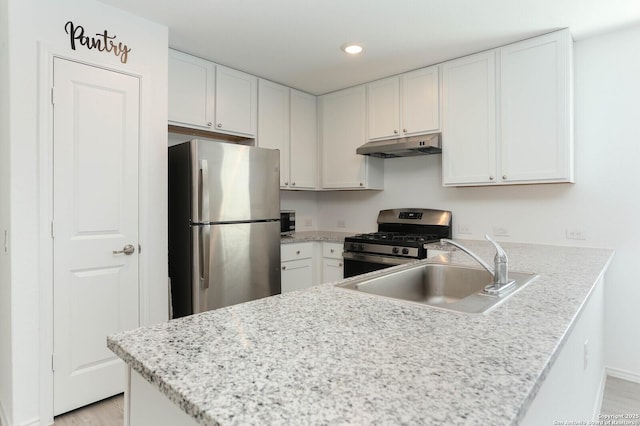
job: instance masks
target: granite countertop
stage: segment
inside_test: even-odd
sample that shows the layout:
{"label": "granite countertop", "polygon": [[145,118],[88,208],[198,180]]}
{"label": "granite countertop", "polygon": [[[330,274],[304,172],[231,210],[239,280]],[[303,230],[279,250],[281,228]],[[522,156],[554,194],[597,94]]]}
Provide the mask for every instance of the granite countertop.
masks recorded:
{"label": "granite countertop", "polygon": [[352,232],[318,231],[299,231],[290,236],[285,236],[281,237],[281,243],[284,244],[305,242],[322,241],[343,243],[345,238],[356,234]]}
{"label": "granite countertop", "polygon": [[[107,346],[200,424],[443,424],[513,424],[521,420],[574,324],[580,310],[612,258],[613,250],[505,243],[512,271],[537,272],[539,277],[486,315],[465,315],[342,290],[328,284],[245,303],[111,336]],[[493,248],[485,241],[464,241],[463,244],[491,263]],[[459,250],[440,257],[440,261],[474,265],[474,261]]]}

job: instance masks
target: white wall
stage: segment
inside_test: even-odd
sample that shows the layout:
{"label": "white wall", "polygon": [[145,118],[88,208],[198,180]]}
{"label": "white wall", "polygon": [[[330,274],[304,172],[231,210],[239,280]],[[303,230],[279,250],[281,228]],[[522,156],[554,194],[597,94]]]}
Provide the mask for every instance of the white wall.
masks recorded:
{"label": "white wall", "polygon": [[[623,372],[635,374],[640,380],[640,317],[637,312],[640,299],[640,180],[640,129],[637,103],[640,98],[640,57],[636,54],[640,41],[640,26],[575,42],[576,184],[568,184],[465,188],[442,188],[441,183],[441,156],[433,156],[392,159],[385,160],[385,191],[354,191],[318,193],[318,229],[338,230],[337,221],[344,221],[348,229],[355,231],[370,231],[376,228],[376,215],[379,209],[398,207],[425,207],[453,210],[455,238],[481,239],[485,233],[492,235],[495,226],[508,228],[511,236],[501,240],[583,246],[611,247],[617,251],[606,280],[606,344],[605,363]],[[584,241],[566,239],[566,228],[577,228],[587,233]],[[467,225],[473,232],[469,235],[460,235],[457,228],[460,224]]]}
{"label": "white wall", "polygon": [[11,367],[11,302],[11,288],[10,283],[11,273],[9,255],[4,249],[4,232],[10,230],[9,201],[10,197],[9,174],[10,161],[9,144],[9,100],[8,93],[9,89],[8,40],[8,0],[0,0],[0,95],[0,136],[0,424],[8,423],[7,414],[8,407],[12,407],[12,395],[10,391],[12,386]]}
{"label": "white wall", "polygon": [[[85,60],[95,64],[126,70],[142,76],[141,92],[140,197],[140,242],[143,250],[140,257],[141,297],[142,302],[141,323],[161,322],[167,318],[166,157],[167,134],[166,130],[167,110],[166,99],[168,34],[166,28],[112,8],[93,0],[3,0],[9,4],[8,24],[9,44],[9,63],[10,75],[9,106],[11,113],[8,131],[2,126],[3,143],[2,154],[6,152],[4,139],[8,136],[10,155],[8,159],[3,156],[0,165],[10,164],[9,178],[11,191],[8,197],[2,191],[0,213],[0,225],[10,227],[12,237],[10,257],[10,282],[4,268],[0,274],[2,285],[0,296],[10,295],[10,303],[1,300],[3,324],[0,328],[0,374],[0,400],[9,424],[36,424],[47,421],[52,397],[51,390],[41,384],[50,373],[47,364],[51,348],[47,339],[40,339],[40,328],[50,327],[50,320],[42,309],[47,303],[40,300],[41,295],[50,294],[51,278],[47,261],[46,228],[43,224],[42,211],[46,219],[47,172],[48,159],[46,126],[37,125],[47,118],[48,110],[38,110],[49,93],[49,87],[38,88],[42,78],[39,45],[70,57]],[[64,26],[69,19],[91,32],[107,31],[132,48],[126,64],[121,64],[118,58],[110,54],[80,47],[75,51],[71,50]],[[12,380],[5,380],[6,358],[5,352],[10,345],[9,366]],[[10,316],[11,334],[6,335],[4,317]],[[0,172],[0,185],[5,185],[5,172]],[[9,221],[5,219],[3,211],[9,208]],[[3,90],[3,121],[5,92]]]}
{"label": "white wall", "polygon": [[281,190],[280,194],[281,210],[296,210],[296,228],[297,232],[304,231],[318,230],[317,201],[317,193],[313,191],[301,191]]}

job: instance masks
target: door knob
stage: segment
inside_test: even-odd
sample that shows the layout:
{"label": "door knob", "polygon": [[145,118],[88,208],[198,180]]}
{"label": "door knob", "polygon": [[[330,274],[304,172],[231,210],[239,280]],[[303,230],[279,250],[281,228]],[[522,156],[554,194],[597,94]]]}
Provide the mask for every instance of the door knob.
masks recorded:
{"label": "door knob", "polygon": [[130,255],[134,253],[135,252],[135,248],[133,245],[129,244],[128,244],[124,246],[122,250],[117,250],[119,251],[114,250],[113,253],[114,254],[121,254]]}

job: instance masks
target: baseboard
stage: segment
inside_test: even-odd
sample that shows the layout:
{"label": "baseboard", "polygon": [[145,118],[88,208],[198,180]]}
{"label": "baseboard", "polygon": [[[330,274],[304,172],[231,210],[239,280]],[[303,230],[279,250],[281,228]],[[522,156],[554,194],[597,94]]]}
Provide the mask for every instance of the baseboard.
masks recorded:
{"label": "baseboard", "polygon": [[592,415],[592,419],[595,420],[599,419],[600,410],[601,410],[602,403],[607,376],[607,369],[603,368],[600,382],[598,387],[597,398],[594,405],[594,410]]}
{"label": "baseboard", "polygon": [[606,367],[605,370],[606,374],[613,377],[629,381],[640,384],[640,374],[628,371],[610,367]]}
{"label": "baseboard", "polygon": [[25,423],[21,423],[20,426],[40,426],[40,420],[39,418],[35,418],[35,419],[30,420]]}

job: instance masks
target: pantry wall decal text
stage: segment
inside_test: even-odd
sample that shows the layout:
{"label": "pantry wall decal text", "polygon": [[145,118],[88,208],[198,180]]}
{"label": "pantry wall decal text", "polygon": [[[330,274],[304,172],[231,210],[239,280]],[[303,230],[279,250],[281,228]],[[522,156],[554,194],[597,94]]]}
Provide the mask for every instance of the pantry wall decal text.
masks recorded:
{"label": "pantry wall decal text", "polygon": [[70,36],[70,43],[72,50],[76,50],[77,43],[89,49],[97,49],[98,51],[112,53],[119,58],[121,63],[125,64],[128,59],[128,54],[133,50],[121,42],[115,43],[116,35],[109,35],[107,29],[102,33],[96,33],[95,36],[89,36],[85,35],[85,29],[80,25],[75,25],[72,21],[68,21],[65,25],[65,32]]}

